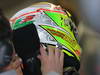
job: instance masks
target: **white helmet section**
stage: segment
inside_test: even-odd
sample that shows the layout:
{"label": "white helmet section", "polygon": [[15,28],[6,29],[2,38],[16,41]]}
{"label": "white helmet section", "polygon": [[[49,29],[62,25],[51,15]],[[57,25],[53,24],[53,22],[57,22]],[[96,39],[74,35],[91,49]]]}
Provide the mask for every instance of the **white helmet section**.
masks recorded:
{"label": "white helmet section", "polygon": [[[41,11],[41,8],[53,10],[61,11],[64,12],[62,10],[56,9],[54,8],[62,8],[59,6],[57,6],[53,4],[46,2],[41,2],[36,4],[23,9],[18,12],[13,16],[12,16],[10,20],[11,20],[17,17],[23,15],[24,16],[26,16],[22,14],[24,14],[35,11],[37,11],[37,8],[39,10],[40,9]],[[33,13],[29,13],[32,14],[33,14]],[[34,13],[34,14],[35,14],[36,13]],[[29,15],[29,14],[28,13],[28,15]]]}
{"label": "white helmet section", "polygon": [[[63,12],[62,10],[58,10],[61,9],[61,7],[60,6],[56,6],[50,3],[42,3],[44,4],[40,3],[42,4],[37,4],[29,7],[21,10],[14,15],[10,20],[11,25],[12,25],[15,23],[11,20],[17,19],[15,20],[19,19],[23,20],[20,22],[20,24],[24,22],[25,17],[32,15],[35,15],[34,18],[33,18],[29,21],[33,21],[33,24],[36,26],[37,30],[40,40],[41,43],[46,43],[50,44],[57,45],[57,43],[51,35],[45,30],[38,25],[48,25],[54,27],[63,31],[65,30],[62,29],[53,22],[43,11],[43,10],[47,10],[45,9],[49,10],[53,10],[57,11],[55,10]],[[59,9],[54,9],[56,8],[60,8]]]}

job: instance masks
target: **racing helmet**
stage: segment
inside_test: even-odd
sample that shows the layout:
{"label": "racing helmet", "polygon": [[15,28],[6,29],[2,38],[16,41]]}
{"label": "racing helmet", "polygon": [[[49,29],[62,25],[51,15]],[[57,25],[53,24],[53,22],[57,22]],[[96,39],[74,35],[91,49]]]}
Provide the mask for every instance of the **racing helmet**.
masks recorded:
{"label": "racing helmet", "polygon": [[[16,39],[17,43],[18,43],[18,41],[21,43],[23,43],[22,40],[25,39],[24,42],[24,44],[22,44],[20,44],[25,46],[23,47],[27,47],[25,45],[26,38],[30,44],[30,42],[33,42],[32,44],[34,44],[34,41],[33,40],[38,41],[36,42],[41,43],[45,45],[51,45],[59,47],[64,53],[65,57],[64,58],[64,69],[66,70],[67,67],[73,67],[77,70],[79,69],[80,65],[80,57],[81,49],[78,43],[78,33],[77,28],[74,21],[72,19],[72,15],[66,10],[65,10],[59,6],[55,5],[51,3],[45,2],[41,2],[43,3],[38,3],[34,5],[28,7],[18,12],[10,19],[11,27],[13,29],[14,33],[14,39],[15,37],[14,42]],[[21,29],[22,31],[26,31],[28,32],[29,33],[22,33],[21,35]],[[32,40],[29,42],[30,39],[30,38],[36,37]],[[17,45],[15,45],[15,49],[18,48],[18,44]],[[30,36],[29,35],[30,33],[34,36]],[[40,38],[36,38],[37,35]],[[22,37],[23,37],[20,41],[19,39]],[[21,53],[21,49],[18,50],[20,50],[19,53]],[[29,30],[35,30],[34,31],[34,32],[32,31]],[[35,26],[33,29],[32,26]],[[39,45],[38,46],[36,49],[38,49]],[[36,32],[37,34],[33,33]],[[18,38],[19,38],[18,40],[17,39]],[[24,49],[23,51],[25,51]],[[34,51],[33,53],[35,53]],[[35,46],[36,48],[36,45]],[[21,54],[20,55],[21,57]]]}

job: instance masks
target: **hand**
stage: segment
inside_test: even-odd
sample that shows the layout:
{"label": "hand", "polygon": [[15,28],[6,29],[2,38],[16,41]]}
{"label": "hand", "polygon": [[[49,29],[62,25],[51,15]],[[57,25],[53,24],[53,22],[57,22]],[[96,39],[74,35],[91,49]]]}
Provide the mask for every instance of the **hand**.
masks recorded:
{"label": "hand", "polygon": [[21,58],[20,58],[16,55],[14,55],[12,60],[10,64],[6,67],[6,70],[16,70],[17,74],[18,75],[23,75],[22,70],[23,66]]}
{"label": "hand", "polygon": [[47,75],[48,72],[56,72],[60,74],[61,75],[63,74],[63,66],[64,56],[63,52],[60,52],[62,51],[57,48],[51,47],[53,46],[48,46],[48,53],[45,51],[47,50],[42,47],[40,49],[40,54],[42,54],[37,57],[40,59],[41,63],[41,70],[43,75]]}

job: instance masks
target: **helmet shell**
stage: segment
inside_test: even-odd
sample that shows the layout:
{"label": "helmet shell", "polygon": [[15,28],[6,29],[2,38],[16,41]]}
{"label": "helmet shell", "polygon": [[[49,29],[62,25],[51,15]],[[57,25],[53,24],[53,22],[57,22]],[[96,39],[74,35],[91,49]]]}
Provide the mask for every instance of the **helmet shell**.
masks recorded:
{"label": "helmet shell", "polygon": [[[72,21],[71,16],[72,16],[67,10],[65,11],[59,6],[53,5],[55,4],[47,3],[38,3],[40,4],[33,5],[18,12],[10,19],[11,26],[13,30],[16,30],[24,27],[31,24],[35,25],[36,28],[38,33],[39,38],[41,43],[44,43],[53,45],[60,46],[62,47],[62,51],[70,57],[72,57],[79,61],[80,61],[80,53],[81,49],[78,43],[77,39],[75,35],[78,33],[73,31],[76,27],[74,22]],[[25,34],[26,36],[28,35],[26,34]]]}

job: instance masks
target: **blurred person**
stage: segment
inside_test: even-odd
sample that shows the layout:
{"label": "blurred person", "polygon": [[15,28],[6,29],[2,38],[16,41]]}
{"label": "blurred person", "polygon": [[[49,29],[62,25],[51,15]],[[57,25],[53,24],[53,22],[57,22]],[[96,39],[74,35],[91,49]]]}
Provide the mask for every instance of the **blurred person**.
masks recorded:
{"label": "blurred person", "polygon": [[7,20],[3,13],[1,9],[0,10],[0,75],[17,75],[15,74],[19,75],[23,75],[20,73],[19,72],[21,71],[21,67],[18,65],[22,65],[21,64],[20,58],[15,58],[15,53],[13,45],[11,41],[12,39],[12,32],[9,21]]}
{"label": "blurred person", "polygon": [[39,75],[41,74],[41,71],[40,66],[41,66],[40,62],[37,57],[38,53],[39,55],[40,44],[43,44],[48,51],[47,46],[50,45],[56,47],[57,47],[62,51],[64,52],[64,72],[62,73],[66,74],[71,75],[75,72],[79,72],[78,71],[80,67],[80,55],[81,49],[78,43],[79,38],[78,37],[78,33],[76,20],[73,16],[69,11],[65,10],[58,5],[55,5],[51,3],[45,2],[41,2],[43,3],[39,3],[33,4],[33,5],[21,10],[14,15],[10,20],[11,24],[11,28],[12,28],[14,34],[13,38],[13,42],[15,47],[15,49],[18,54],[22,59],[24,64],[24,69],[23,71],[25,75],[29,74],[32,75],[34,74]]}
{"label": "blurred person", "polygon": [[21,71],[21,67],[19,66],[21,66],[21,62],[22,62],[20,58],[17,56],[15,56],[14,50],[11,42],[7,40],[0,40],[0,75],[23,75]]}
{"label": "blurred person", "polygon": [[12,32],[9,21],[7,19],[4,15],[2,11],[2,9],[0,9],[0,39],[12,39]]}
{"label": "blurred person", "polygon": [[83,22],[85,28],[84,29],[85,31],[83,36],[85,36],[81,38],[84,38],[80,41],[82,41],[83,50],[82,59],[83,57],[82,62],[82,71],[81,71],[83,75],[100,75],[100,69],[99,71],[100,61],[100,49],[99,51],[100,47],[100,28],[99,30],[100,26],[100,21],[99,23],[100,19],[99,20],[100,16],[100,7],[99,9],[100,4],[100,0],[80,0],[76,2],[79,4],[77,4],[79,7],[80,12],[81,10],[81,15],[83,19],[84,24]]}

